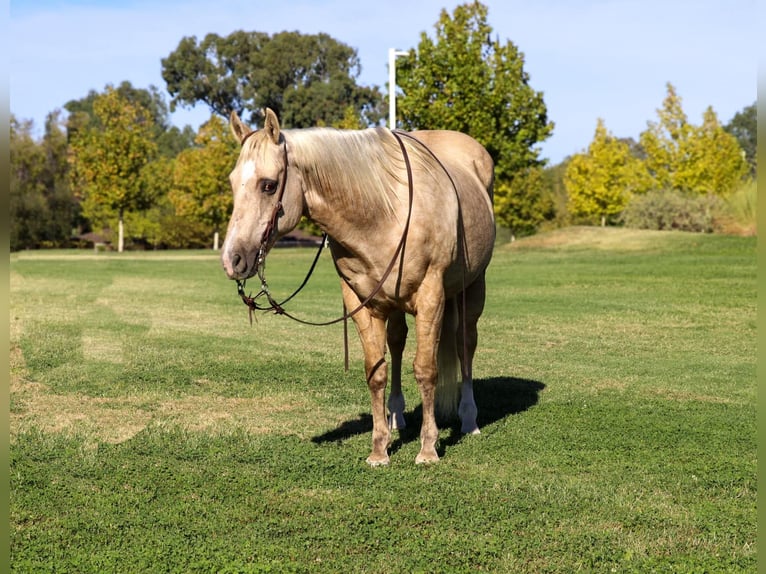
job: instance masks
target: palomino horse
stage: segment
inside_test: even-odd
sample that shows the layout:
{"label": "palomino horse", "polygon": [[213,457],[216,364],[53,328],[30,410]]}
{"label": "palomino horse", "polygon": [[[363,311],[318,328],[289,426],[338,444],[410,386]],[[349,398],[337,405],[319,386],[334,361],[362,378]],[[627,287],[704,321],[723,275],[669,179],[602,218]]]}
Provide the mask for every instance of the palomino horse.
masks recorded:
{"label": "palomino horse", "polygon": [[[495,235],[492,201],[493,161],[484,148],[468,135],[450,131],[393,132],[381,127],[352,132],[323,128],[281,131],[276,115],[267,108],[263,130],[252,131],[232,112],[231,129],[242,145],[237,163],[230,176],[234,205],[222,251],[222,263],[228,278],[242,280],[258,274],[268,252],[279,237],[294,229],[303,214],[328,234],[346,308],[358,311],[352,316],[364,349],[365,369],[372,402],[372,451],[366,462],[374,466],[388,463],[391,429],[404,427],[404,399],[401,389],[401,360],[407,334],[405,312],[415,316],[416,348],[414,371],[422,400],[421,448],[415,462],[438,462],[435,405],[453,413],[460,393],[459,413],[463,433],[478,433],[472,382],[472,362],[477,343],[477,321],[485,305],[485,271],[491,258]],[[390,425],[386,415],[385,392],[387,381],[386,344],[391,352],[392,389],[388,402]],[[458,382],[457,361],[462,370],[462,387]]]}

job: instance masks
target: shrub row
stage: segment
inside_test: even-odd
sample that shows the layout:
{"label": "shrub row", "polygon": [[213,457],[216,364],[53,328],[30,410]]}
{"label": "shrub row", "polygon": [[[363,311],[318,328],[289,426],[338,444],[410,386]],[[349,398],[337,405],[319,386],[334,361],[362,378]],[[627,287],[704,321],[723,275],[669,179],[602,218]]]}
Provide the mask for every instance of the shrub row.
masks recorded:
{"label": "shrub row", "polygon": [[723,200],[716,196],[708,195],[703,196],[686,194],[673,190],[657,190],[634,196],[622,214],[622,222],[628,227],[641,229],[660,230],[677,230],[699,232],[714,232],[716,215],[723,210]]}
{"label": "shrub row", "polygon": [[620,223],[631,228],[658,230],[676,230],[707,233],[718,232],[742,235],[756,235],[756,215],[757,189],[755,181],[750,181],[729,197],[724,199],[718,196],[689,194],[674,190],[657,190],[634,196],[620,217]]}

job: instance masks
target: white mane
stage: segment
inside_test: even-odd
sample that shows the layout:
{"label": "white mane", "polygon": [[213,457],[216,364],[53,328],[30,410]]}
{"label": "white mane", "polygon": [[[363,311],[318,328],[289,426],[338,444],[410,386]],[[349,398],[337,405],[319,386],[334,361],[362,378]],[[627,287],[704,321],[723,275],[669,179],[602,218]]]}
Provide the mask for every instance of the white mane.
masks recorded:
{"label": "white mane", "polygon": [[388,214],[394,213],[395,187],[407,186],[407,173],[401,150],[396,140],[389,131],[382,128],[374,128],[358,131],[339,130],[326,128],[313,128],[298,130],[284,130],[290,151],[290,159],[302,172],[307,184],[342,207],[361,207]]}

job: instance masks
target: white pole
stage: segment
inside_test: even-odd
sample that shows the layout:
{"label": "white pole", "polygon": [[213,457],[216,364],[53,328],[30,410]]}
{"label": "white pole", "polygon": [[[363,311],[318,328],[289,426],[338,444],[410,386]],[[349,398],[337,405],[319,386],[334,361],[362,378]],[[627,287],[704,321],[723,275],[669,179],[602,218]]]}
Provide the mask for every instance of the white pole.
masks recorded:
{"label": "white pole", "polygon": [[395,61],[396,57],[409,55],[409,51],[398,51],[394,48],[389,48],[389,61],[388,63],[389,73],[389,128],[392,130],[396,128],[396,111],[395,94],[396,84]]}

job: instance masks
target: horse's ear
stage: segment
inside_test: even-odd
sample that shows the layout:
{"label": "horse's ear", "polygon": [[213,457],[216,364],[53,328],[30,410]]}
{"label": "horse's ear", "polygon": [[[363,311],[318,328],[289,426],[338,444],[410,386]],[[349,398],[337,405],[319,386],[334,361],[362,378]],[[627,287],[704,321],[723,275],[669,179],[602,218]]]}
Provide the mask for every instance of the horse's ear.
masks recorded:
{"label": "horse's ear", "polygon": [[252,130],[244,123],[240,119],[236,112],[237,111],[232,111],[230,117],[230,126],[232,133],[241,145],[245,138]]}
{"label": "horse's ear", "polygon": [[279,144],[280,128],[277,116],[270,108],[265,108],[265,116],[264,129],[274,144]]}

